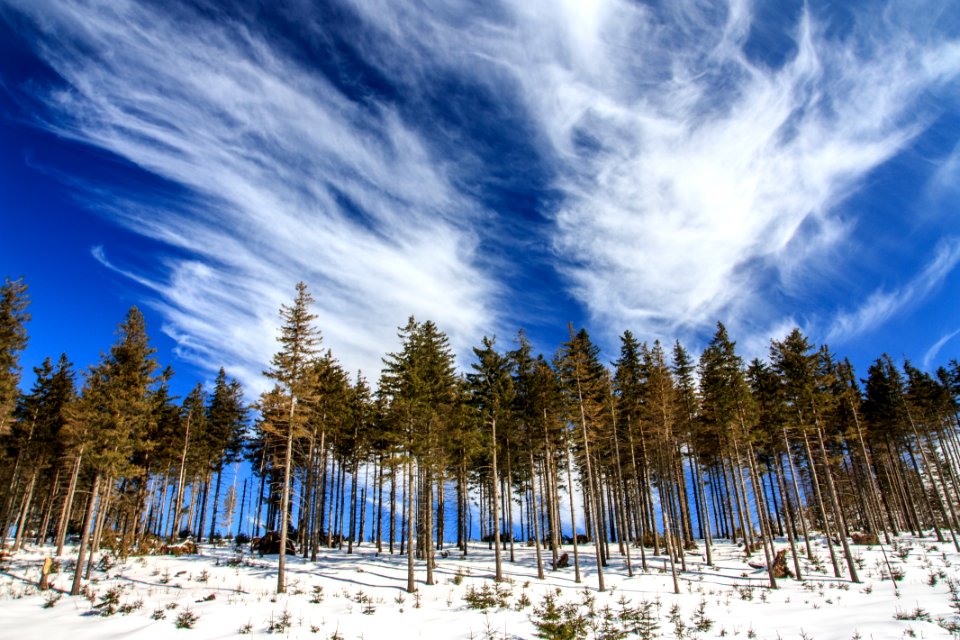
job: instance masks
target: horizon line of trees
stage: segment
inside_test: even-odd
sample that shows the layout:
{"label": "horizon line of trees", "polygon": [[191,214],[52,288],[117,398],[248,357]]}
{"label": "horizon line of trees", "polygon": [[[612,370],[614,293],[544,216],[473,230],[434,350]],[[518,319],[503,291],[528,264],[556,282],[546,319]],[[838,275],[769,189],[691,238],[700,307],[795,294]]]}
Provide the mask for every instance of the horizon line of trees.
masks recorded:
{"label": "horizon line of trees", "polygon": [[[169,392],[170,369],[158,370],[140,312],[134,307],[120,326],[116,344],[85,372],[80,390],[67,356],[35,368],[36,383],[21,394],[18,355],[27,342],[26,286],[7,279],[0,297],[0,523],[16,550],[28,539],[56,544],[60,555],[68,531],[81,536],[74,590],[102,544],[127,554],[151,539],[214,538],[223,524],[230,535],[238,506],[237,532],[279,532],[278,592],[284,591],[288,542],[314,561],[321,547],[347,550],[367,541],[380,552],[407,556],[407,591],[414,591],[417,566],[432,585],[437,554],[450,542],[464,555],[474,531],[495,550],[495,580],[503,580],[503,563],[515,561],[515,542],[534,546],[539,577],[571,546],[576,582],[582,582],[579,541],[592,543],[598,589],[604,590],[604,572],[615,556],[628,575],[648,570],[651,556],[666,557],[678,593],[678,575],[687,569],[685,551],[701,545],[709,565],[715,539],[726,539],[764,556],[771,588],[776,586],[777,537],[787,538],[794,577],[802,578],[801,555],[813,559],[812,535],[822,534],[834,575],[859,582],[850,537],[878,542],[902,533],[930,532],[959,549],[960,441],[957,436],[960,366],[955,359],[932,375],[883,354],[859,381],[851,364],[794,329],[781,340],[771,340],[768,360],[743,361],[722,323],[696,362],[681,344],[643,343],[625,330],[618,359],[606,367],[585,329],[575,330],[550,358],[536,353],[521,329],[512,349],[501,350],[494,337],[483,337],[467,374],[459,374],[447,337],[434,323],[412,318],[399,331],[399,350],[387,354],[375,389],[358,373],[354,381],[323,343],[306,285],[299,282],[293,304],[281,306],[278,349],[264,374],[276,384],[256,401],[252,427],[239,385],[220,372],[210,394],[198,384],[179,405]],[[252,470],[237,499],[236,477],[220,505],[222,470],[244,459]]]}

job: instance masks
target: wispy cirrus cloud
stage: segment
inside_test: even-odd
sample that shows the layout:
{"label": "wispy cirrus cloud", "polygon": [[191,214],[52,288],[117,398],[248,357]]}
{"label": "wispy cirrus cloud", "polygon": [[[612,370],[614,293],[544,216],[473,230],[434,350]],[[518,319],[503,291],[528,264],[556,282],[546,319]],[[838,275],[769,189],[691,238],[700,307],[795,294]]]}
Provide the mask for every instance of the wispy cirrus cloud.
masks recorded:
{"label": "wispy cirrus cloud", "polygon": [[946,344],[955,337],[960,334],[960,329],[957,329],[942,336],[926,351],[921,361],[921,365],[923,369],[929,371],[935,359],[945,344]]}
{"label": "wispy cirrus cloud", "polygon": [[[878,167],[903,150],[927,123],[923,92],[958,77],[960,50],[956,42],[924,42],[886,22],[864,20],[864,30],[845,41],[829,40],[815,16],[803,12],[792,33],[797,52],[780,67],[749,58],[743,49],[754,17],[751,4],[732,2],[723,10],[697,3],[677,3],[668,17],[618,2],[609,2],[584,24],[593,25],[589,59],[559,64],[562,55],[549,53],[523,76],[523,84],[565,167],[559,182],[569,196],[556,212],[557,246],[576,294],[605,325],[637,327],[644,335],[665,336],[689,333],[722,318],[742,333],[767,333],[793,311],[776,304],[784,300],[802,309],[801,296],[834,278],[856,255],[835,251],[840,242],[848,249],[857,242],[849,234],[859,220],[842,217],[836,208]],[[550,52],[550,43],[542,41],[530,49]],[[669,62],[643,67],[669,54]],[[560,42],[573,49],[572,37]],[[867,324],[851,323],[849,332]]]}
{"label": "wispy cirrus cloud", "polygon": [[872,330],[896,314],[921,302],[943,283],[960,261],[960,239],[953,238],[942,241],[936,250],[933,257],[916,276],[900,287],[892,290],[879,289],[868,296],[864,304],[854,309],[838,313],[827,332],[827,340],[831,342],[839,342],[866,331]]}
{"label": "wispy cirrus cloud", "polygon": [[160,3],[120,2],[42,2],[13,3],[35,21],[39,54],[66,82],[37,96],[47,109],[41,123],[56,133],[106,149],[190,191],[188,202],[159,202],[100,192],[92,205],[131,229],[181,250],[191,258],[165,257],[159,274],[136,277],[154,291],[169,334],[179,343],[182,355],[208,369],[229,362],[233,373],[254,388],[262,387],[260,372],[272,353],[279,305],[291,301],[294,283],[303,278],[311,286],[327,343],[348,367],[363,366],[368,377],[378,374],[381,354],[396,347],[396,328],[411,314],[437,321],[460,350],[473,342],[495,312],[490,303],[497,286],[475,263],[476,238],[471,226],[479,206],[457,192],[416,131],[407,126],[387,104],[358,104],[303,62],[287,56],[262,33],[227,15],[206,16],[180,5],[169,11]]}
{"label": "wispy cirrus cloud", "polygon": [[[489,83],[525,105],[537,127],[539,150],[553,167],[554,187],[563,195],[550,211],[555,264],[571,291],[608,335],[628,327],[649,338],[697,335],[721,319],[747,340],[759,344],[796,315],[815,325],[829,323],[829,312],[805,306],[804,297],[847,278],[858,259],[864,272],[878,260],[857,230],[882,228],[867,212],[842,211],[842,205],[877,169],[905,150],[941,111],[929,97],[956,83],[960,66],[960,43],[936,29],[925,16],[954,13],[946,3],[930,3],[922,9],[896,1],[855,8],[843,34],[808,7],[780,20],[782,55],[755,56],[751,48],[753,32],[771,28],[756,5],[748,1],[645,3],[605,0],[594,2],[504,2],[484,21],[460,2],[441,3],[446,9],[357,0],[355,9],[397,43],[413,40],[414,68],[443,64]],[[863,273],[862,287],[872,279],[886,275]]]}
{"label": "wispy cirrus cloud", "polygon": [[[491,329],[520,326],[554,313],[560,327],[570,318],[570,308],[531,295],[530,285],[551,278],[581,305],[607,343],[627,327],[643,338],[698,340],[720,319],[754,351],[794,322],[825,329],[816,338],[847,339],[869,330],[933,290],[933,263],[896,294],[876,285],[894,275],[881,256],[889,224],[869,209],[844,206],[883,167],[912,146],[944,110],[937,98],[957,95],[960,43],[937,25],[957,10],[948,2],[878,2],[852,8],[840,27],[811,4],[770,20],[766,7],[744,0],[723,3],[513,0],[482,4],[456,0],[421,3],[355,0],[322,4],[332,15],[299,1],[276,3],[286,20],[282,36],[268,22],[246,16],[135,2],[5,2],[33,19],[39,54],[65,79],[65,87],[40,95],[49,115],[43,123],[59,133],[109,150],[189,191],[183,202],[165,203],[108,194],[96,197],[97,207],[133,230],[180,249],[149,278],[158,306],[185,355],[200,363],[226,358],[252,382],[271,351],[277,309],[301,277],[313,286],[328,342],[346,363],[375,369],[383,352],[395,347],[394,329],[410,313],[437,321],[461,352]],[[821,291],[876,291],[861,308],[850,310]],[[353,60],[341,68],[317,58],[348,50]],[[774,28],[774,42],[758,48],[754,39]],[[956,251],[947,243],[944,266]],[[954,180],[944,168],[937,179]]]}

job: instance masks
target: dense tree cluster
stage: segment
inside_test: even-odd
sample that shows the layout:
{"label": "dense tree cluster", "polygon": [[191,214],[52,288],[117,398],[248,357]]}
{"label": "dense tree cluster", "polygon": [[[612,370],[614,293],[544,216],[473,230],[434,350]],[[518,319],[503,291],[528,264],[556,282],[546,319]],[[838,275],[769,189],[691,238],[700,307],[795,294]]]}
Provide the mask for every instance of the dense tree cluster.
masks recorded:
{"label": "dense tree cluster", "polygon": [[[211,519],[210,532],[216,533],[221,475],[224,465],[238,459],[246,435],[247,413],[239,384],[220,372],[210,394],[199,384],[180,404],[168,393],[172,370],[159,371],[140,310],[132,308],[118,328],[116,343],[82,377],[79,390],[77,375],[65,354],[54,365],[49,358],[34,370],[36,379],[29,392],[16,394],[11,408],[5,410],[0,438],[0,520],[5,544],[12,533],[14,550],[29,541],[54,543],[61,555],[68,535],[79,534],[81,542],[72,593],[80,591],[82,575],[89,574],[95,552],[105,543],[124,555],[155,539],[190,535],[202,540],[207,516]],[[4,361],[4,391],[10,380],[17,383],[19,354],[26,345],[26,288],[21,281],[7,281],[1,292],[0,361]]]}
{"label": "dense tree cluster", "polygon": [[[435,324],[411,318],[399,331],[398,351],[386,355],[375,390],[362,375],[351,376],[323,345],[307,286],[299,284],[292,306],[282,306],[278,350],[265,374],[276,384],[256,402],[256,418],[249,433],[241,389],[221,371],[211,390],[198,385],[179,405],[169,394],[170,370],[159,372],[139,312],[133,308],[119,328],[117,343],[83,377],[80,390],[67,357],[38,366],[31,391],[19,394],[18,354],[26,344],[25,286],[8,280],[0,307],[0,433],[7,462],[0,473],[0,518],[15,547],[33,539],[62,545],[69,531],[82,535],[80,562],[107,541],[126,552],[151,537],[216,536],[222,524],[229,533],[279,531],[278,591],[283,591],[285,556],[294,550],[315,559],[320,548],[373,544],[379,552],[406,555],[410,592],[418,565],[432,585],[437,553],[468,553],[468,540],[475,535],[495,549],[495,578],[500,581],[518,543],[535,547],[538,575],[562,562],[565,547],[572,551],[575,579],[580,582],[580,541],[596,556],[597,587],[603,591],[605,570],[648,571],[648,555],[666,558],[679,592],[678,575],[686,570],[686,550],[702,546],[708,564],[717,537],[742,544],[747,553],[762,553],[772,588],[778,580],[776,538],[788,541],[792,575],[802,577],[800,555],[811,556],[812,532],[824,533],[834,574],[859,581],[850,542],[928,530],[957,546],[960,452],[957,434],[960,366],[955,360],[932,375],[881,355],[859,381],[850,363],[813,344],[797,329],[770,344],[769,359],[744,362],[721,323],[697,361],[680,345],[645,344],[624,331],[617,360],[607,367],[585,329],[574,330],[551,358],[536,354],[522,331],[509,350],[484,337],[466,374],[460,375],[447,338]],[[251,469],[239,500],[233,485],[221,501],[221,472],[243,456]]]}

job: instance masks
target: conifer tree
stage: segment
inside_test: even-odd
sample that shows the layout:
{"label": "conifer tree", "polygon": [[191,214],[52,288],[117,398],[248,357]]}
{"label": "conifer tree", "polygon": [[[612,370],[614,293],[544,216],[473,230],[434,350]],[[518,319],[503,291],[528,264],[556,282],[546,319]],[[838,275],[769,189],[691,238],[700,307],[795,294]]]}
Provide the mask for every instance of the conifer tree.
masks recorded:
{"label": "conifer tree", "polygon": [[278,340],[281,349],[273,356],[271,369],[265,372],[268,377],[276,380],[289,405],[285,428],[285,452],[282,463],[284,471],[280,511],[281,538],[279,555],[277,593],[285,593],[285,564],[288,529],[288,510],[293,459],[293,444],[299,426],[304,421],[297,414],[298,397],[302,399],[307,394],[310,384],[309,370],[311,362],[315,356],[321,339],[319,331],[312,325],[317,316],[310,311],[313,301],[305,283],[301,282],[296,285],[297,295],[292,306],[282,305],[280,311],[282,323]]}
{"label": "conifer tree", "polygon": [[[447,337],[430,321],[419,323],[412,316],[400,331],[401,351],[389,354],[384,359],[385,368],[381,376],[380,391],[388,400],[390,417],[398,430],[404,434],[407,456],[407,487],[414,488],[414,462],[423,475],[422,508],[413,516],[413,491],[408,489],[407,496],[408,530],[408,592],[414,592],[414,531],[418,528],[428,533],[422,541],[427,571],[426,584],[433,584],[434,549],[430,533],[433,529],[433,484],[437,471],[445,466],[440,438],[449,425],[458,397],[458,383],[454,367],[454,357]],[[414,517],[425,521],[413,524]]]}
{"label": "conifer tree", "polygon": [[[149,343],[143,316],[136,307],[132,307],[118,330],[118,340],[97,366],[91,368],[87,374],[78,419],[87,423],[87,459],[94,472],[92,486],[83,526],[81,543],[71,595],[76,595],[80,592],[81,575],[91,533],[89,528],[102,482],[105,489],[104,499],[109,497],[113,480],[125,476],[135,477],[138,473],[131,460],[138,438],[142,438],[148,428],[151,412],[148,392],[153,382],[157,364],[153,357],[155,350]],[[102,505],[97,524],[100,531],[106,512]],[[94,551],[98,543],[96,534],[92,542]]]}
{"label": "conifer tree", "polygon": [[781,341],[771,341],[771,363],[784,382],[784,392],[793,409],[798,431],[804,445],[812,478],[812,484],[817,501],[823,525],[827,530],[828,545],[836,574],[839,578],[839,571],[830,537],[830,525],[810,441],[814,440],[819,453],[829,501],[846,559],[851,580],[855,582],[859,581],[849,545],[843,512],[840,506],[833,470],[826,450],[824,434],[824,417],[829,397],[824,394],[825,383],[820,365],[823,360],[820,353],[815,351],[805,336],[796,328]]}
{"label": "conifer tree", "polygon": [[[56,487],[64,444],[64,428],[68,421],[68,410],[76,395],[74,377],[71,364],[63,354],[55,368],[49,357],[35,370],[36,380],[30,392],[22,396],[15,413],[17,417],[8,438],[17,450],[12,475],[15,480],[21,480],[23,488],[20,508],[9,514],[16,520],[17,528],[14,549],[22,547],[30,520],[36,490],[48,483],[51,499]],[[43,518],[44,524],[40,524],[38,538],[45,539],[48,518]],[[51,500],[47,500],[49,515]],[[4,527],[4,535],[10,528]],[[14,496],[15,492],[11,490],[9,495]]]}
{"label": "conifer tree", "polygon": [[[544,418],[548,411],[546,389],[540,388],[545,381],[538,374],[538,360],[533,358],[531,345],[522,329],[517,336],[518,348],[507,353],[513,371],[514,411],[520,437],[525,444],[527,451],[527,470],[530,487],[530,504],[533,511],[532,523],[538,578],[544,579],[543,560],[541,550],[543,535],[540,516],[544,506],[551,504],[547,497],[549,490],[546,479],[549,475],[547,447],[548,441],[547,422]],[[538,488],[535,456],[542,460],[543,476],[544,480]],[[553,556],[553,565],[557,565],[558,540],[552,539],[550,545]],[[550,515],[551,530],[556,528],[553,524],[552,509]]]}
{"label": "conifer tree", "polygon": [[22,279],[12,280],[5,278],[4,284],[0,291],[0,435],[5,434],[9,427],[19,394],[20,369],[19,358],[20,354],[26,347],[28,340],[26,324],[30,319],[30,314],[26,310],[29,304],[27,288]]}
{"label": "conifer tree", "polygon": [[468,375],[473,403],[481,414],[484,425],[490,428],[489,446],[492,478],[491,487],[493,497],[495,565],[495,580],[499,582],[503,580],[501,552],[501,521],[499,488],[498,451],[499,443],[497,433],[498,421],[501,427],[501,438],[504,427],[509,428],[515,395],[509,359],[494,350],[495,338],[484,337],[482,342],[483,348],[473,348],[477,361],[471,365],[475,372]]}
{"label": "conifer tree", "polygon": [[557,355],[556,366],[562,380],[569,409],[569,418],[579,432],[583,449],[583,474],[581,478],[583,490],[587,528],[593,535],[597,567],[598,589],[604,592],[602,537],[604,533],[600,524],[598,502],[599,487],[594,472],[594,464],[591,454],[591,445],[601,438],[608,407],[607,395],[610,390],[605,369],[598,359],[599,349],[592,343],[585,329],[574,334],[572,324],[570,329],[570,340],[564,343]]}
{"label": "conifer tree", "polygon": [[621,337],[620,358],[614,362],[615,371],[613,384],[617,399],[617,411],[625,447],[625,455],[629,460],[626,482],[633,497],[634,509],[638,512],[635,518],[640,541],[641,563],[644,571],[648,570],[645,549],[645,540],[650,533],[651,539],[656,546],[655,526],[648,531],[648,520],[649,512],[647,505],[652,505],[648,473],[650,466],[647,461],[642,425],[643,417],[646,373],[641,358],[641,346],[630,331],[625,331]]}
{"label": "conifer tree", "polygon": [[[177,537],[181,530],[184,514],[184,502],[186,498],[186,487],[189,478],[199,470],[198,454],[200,449],[195,443],[202,438],[206,428],[206,417],[205,408],[206,396],[202,384],[198,383],[184,399],[180,412],[180,432],[177,439],[179,446],[178,467],[174,506],[171,518],[168,538],[172,541]],[[198,488],[194,482],[191,500],[195,505]]]}
{"label": "conifer tree", "polygon": [[212,540],[216,530],[219,497],[222,472],[225,465],[237,462],[243,447],[247,418],[241,385],[235,380],[227,380],[225,369],[221,368],[214,383],[214,388],[206,414],[207,438],[210,445],[210,468],[217,476],[213,500],[213,510],[209,535]]}

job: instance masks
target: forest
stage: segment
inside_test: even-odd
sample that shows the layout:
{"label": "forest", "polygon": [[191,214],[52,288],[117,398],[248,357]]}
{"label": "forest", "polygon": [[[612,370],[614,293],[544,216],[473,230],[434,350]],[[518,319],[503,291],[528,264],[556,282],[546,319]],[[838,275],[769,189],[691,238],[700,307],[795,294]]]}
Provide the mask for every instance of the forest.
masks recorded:
{"label": "forest", "polygon": [[[276,352],[264,370],[274,387],[251,402],[222,368],[212,385],[198,384],[181,400],[170,393],[172,370],[157,363],[141,311],[132,307],[99,362],[79,372],[66,354],[46,360],[25,378],[18,360],[28,341],[29,298],[25,281],[6,279],[0,297],[0,520],[5,554],[29,544],[79,547],[71,591],[78,594],[100,548],[124,556],[155,552],[167,543],[233,540],[241,544],[275,531],[277,546],[277,592],[284,592],[287,555],[316,558],[322,548],[351,554],[359,544],[407,559],[406,591],[415,592],[418,579],[434,585],[437,556],[468,554],[470,540],[483,540],[495,553],[495,581],[500,581],[518,546],[535,549],[537,576],[569,559],[578,584],[583,553],[591,557],[591,587],[605,591],[605,571],[647,571],[648,557],[666,555],[675,593],[690,549],[702,549],[709,566],[714,541],[724,540],[762,558],[770,588],[787,573],[802,579],[801,557],[811,558],[813,532],[823,535],[833,576],[861,582],[851,545],[888,543],[899,534],[929,532],[959,552],[960,442],[959,435],[960,365],[954,360],[931,374],[882,354],[861,374],[825,345],[815,345],[798,329],[770,342],[768,359],[744,362],[722,323],[696,360],[681,344],[648,344],[623,331],[617,360],[605,365],[586,330],[573,328],[553,355],[537,354],[521,330],[507,348],[493,337],[483,337],[468,366],[459,367],[446,335],[433,322],[410,319],[399,331],[397,351],[386,354],[376,384],[350,374],[323,344],[307,285],[300,283],[291,304],[282,306]],[[777,537],[789,542],[787,554],[774,548]]]}

